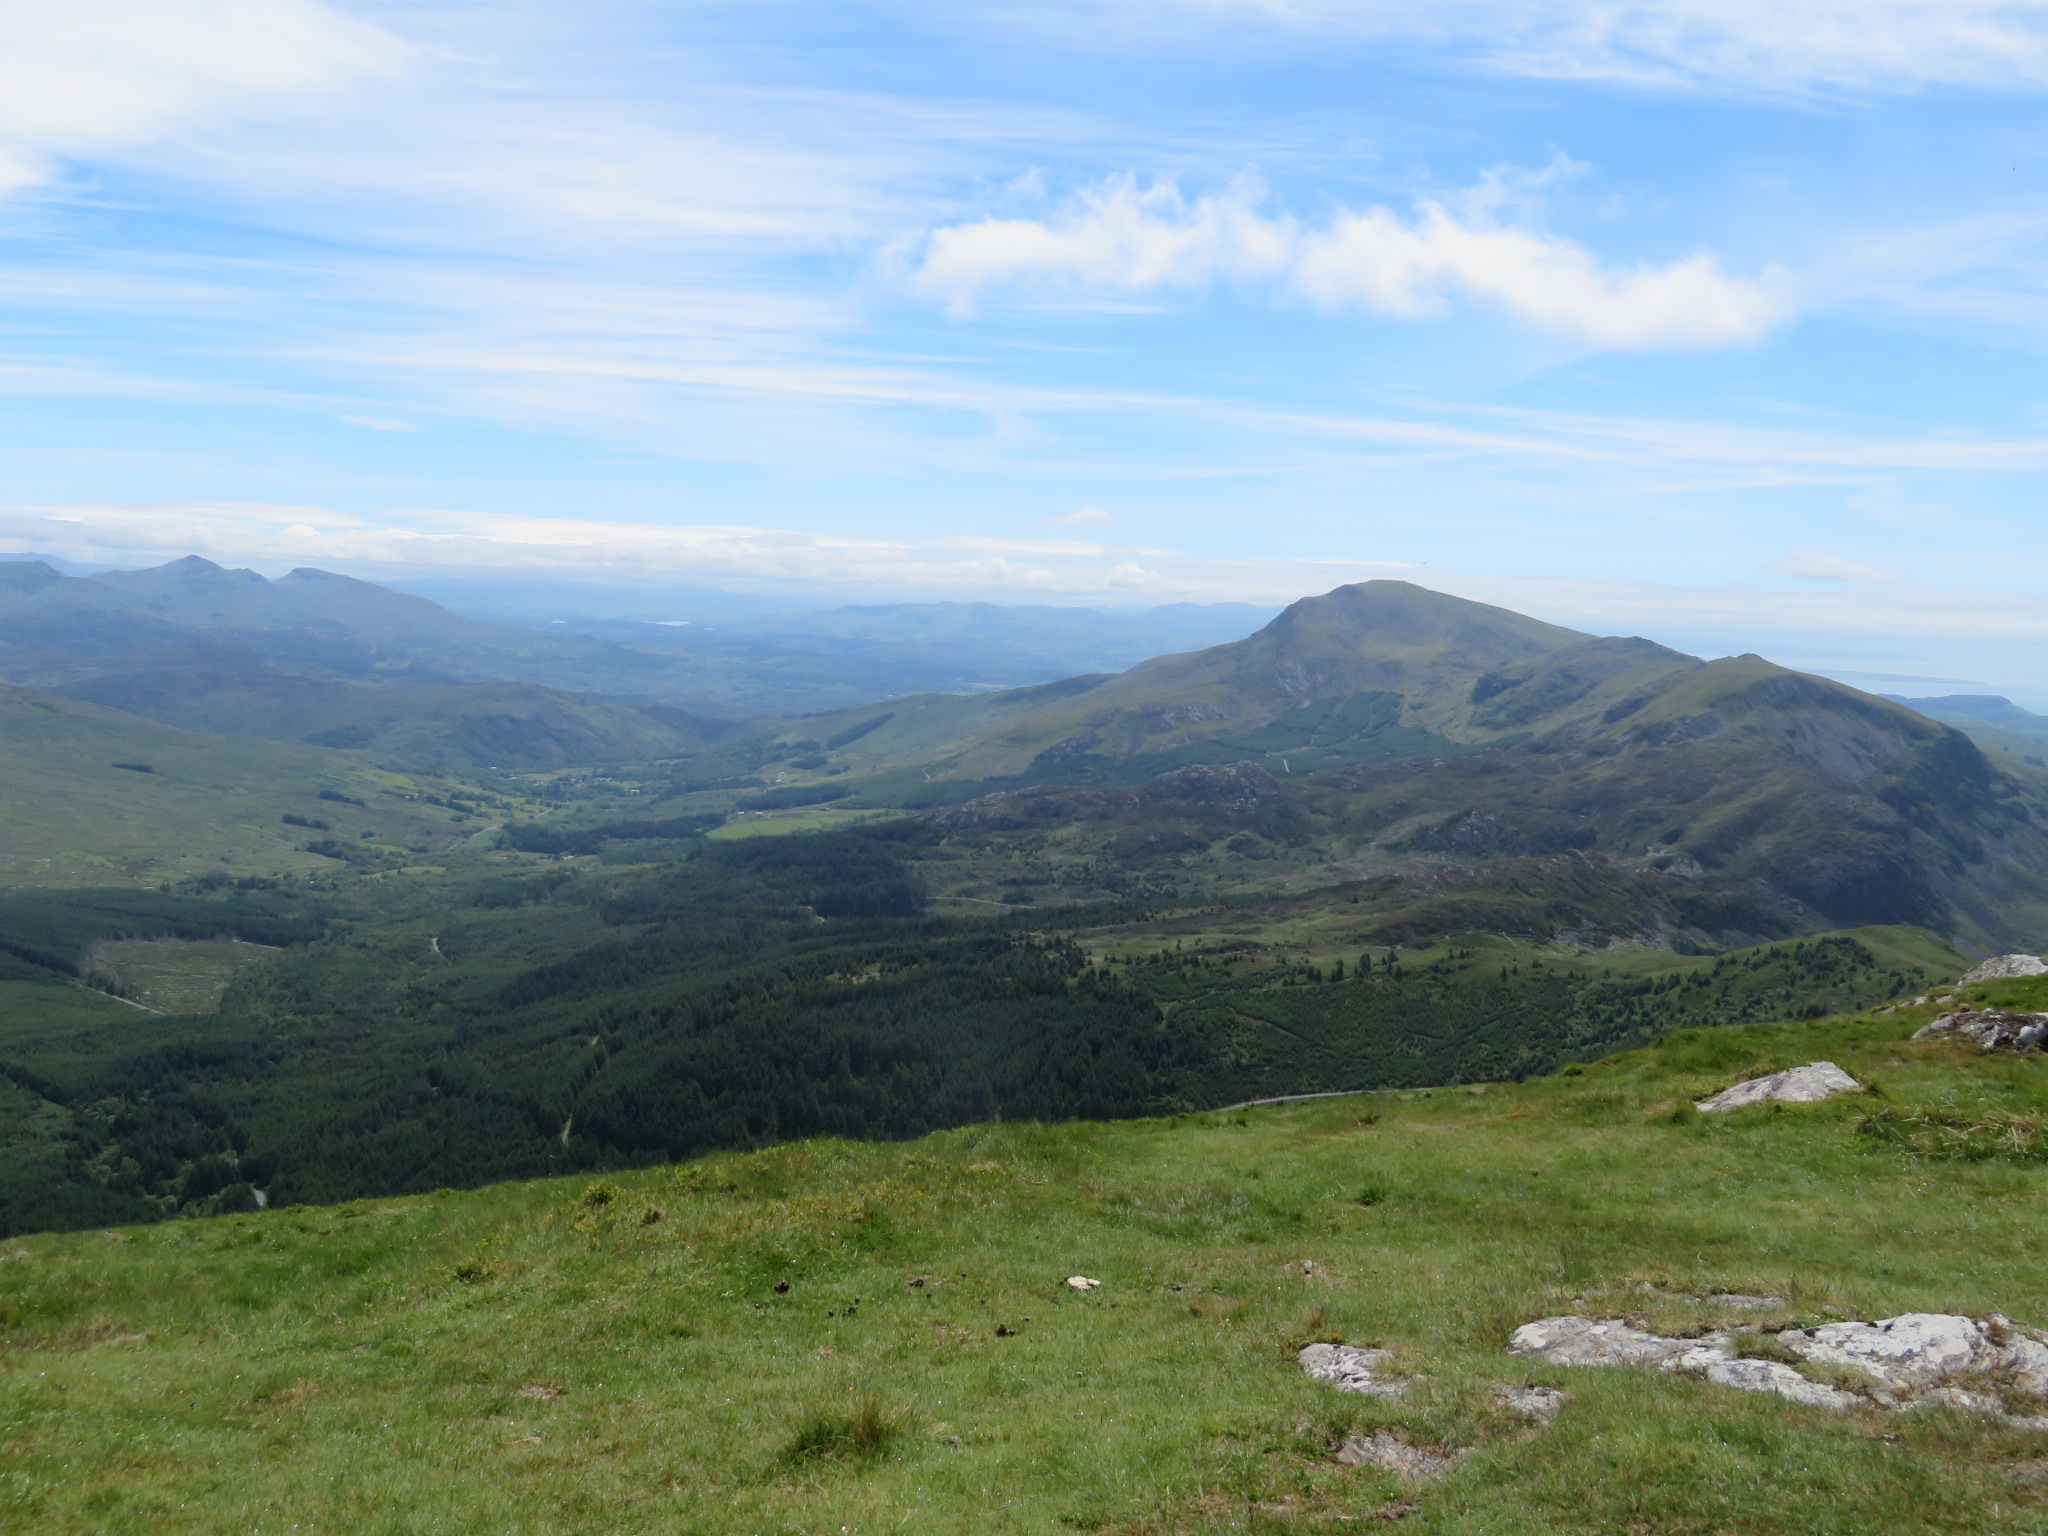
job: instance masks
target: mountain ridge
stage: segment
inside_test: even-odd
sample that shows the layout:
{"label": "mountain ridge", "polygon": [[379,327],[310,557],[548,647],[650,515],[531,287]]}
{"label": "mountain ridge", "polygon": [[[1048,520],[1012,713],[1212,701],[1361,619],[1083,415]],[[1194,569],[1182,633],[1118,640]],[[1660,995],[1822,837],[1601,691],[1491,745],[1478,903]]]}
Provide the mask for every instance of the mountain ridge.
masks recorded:
{"label": "mountain ridge", "polygon": [[1258,846],[1288,857],[1250,811],[1129,802],[1124,813],[1076,812],[1081,787],[1141,784],[1185,766],[1252,762],[1274,777],[1280,802],[1298,811],[1295,872],[1301,880],[1387,875],[1450,859],[1530,856],[1577,848],[1627,867],[1673,869],[1796,930],[1863,922],[1916,922],[1985,946],[2048,939],[2048,777],[2021,763],[1991,760],[1962,732],[1891,701],[1751,655],[1700,660],[1640,638],[1595,637],[1399,582],[1371,582],[1300,601],[1248,640],[1150,661],[1117,676],[966,700],[913,700],[801,722],[804,733],[850,738],[833,760],[842,772],[869,776],[856,804],[968,802],[941,820],[959,829],[976,820],[1016,857],[1082,866],[1087,846],[1182,850],[1152,858],[1163,879],[1228,880],[1231,815]]}

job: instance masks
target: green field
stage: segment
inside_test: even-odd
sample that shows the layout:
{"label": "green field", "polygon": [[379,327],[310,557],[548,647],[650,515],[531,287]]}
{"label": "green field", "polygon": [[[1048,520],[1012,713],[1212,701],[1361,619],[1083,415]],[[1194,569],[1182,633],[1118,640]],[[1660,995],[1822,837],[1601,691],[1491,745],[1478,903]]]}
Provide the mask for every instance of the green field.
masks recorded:
{"label": "green field", "polygon": [[[1883,1016],[1681,1033],[1652,1048],[1529,1083],[1125,1123],[979,1126],[888,1146],[819,1141],[632,1173],[9,1241],[0,1251],[0,1525],[44,1532],[1282,1532],[1364,1528],[1394,1518],[1415,1533],[1656,1533],[1660,1536],[2048,1531],[2048,1437],[1950,1413],[1832,1413],[1651,1372],[1529,1367],[1501,1350],[1513,1326],[1545,1313],[1649,1314],[1663,1326],[1711,1323],[1717,1289],[1782,1296],[1781,1318],[1988,1310],[2048,1324],[2038,1225],[2048,1174],[2039,1150],[1967,1160],[1923,1156],[1858,1130],[1872,1111],[1943,1107],[1957,1119],[2042,1124],[2048,1064],[1905,1041],[1923,1008]],[[1873,1095],[1703,1121],[1687,1101],[1739,1078],[1821,1057],[1873,1084]],[[1345,1397],[1302,1377],[1291,1358],[1304,1341],[1334,1337],[1389,1347],[1427,1380],[1397,1403]],[[1344,1434],[1376,1425],[1472,1455],[1423,1486],[1333,1461]],[[1494,1404],[1497,1383],[1561,1385],[1571,1396],[1555,1425],[1536,1429]],[[2030,982],[1993,991],[2041,1007],[2048,989]],[[1062,1285],[1075,1272],[1103,1281],[1086,1297]]]}
{"label": "green field", "polygon": [[828,805],[767,812],[740,814],[706,834],[713,840],[724,841],[745,837],[840,829],[879,819],[887,819],[898,813],[887,810],[843,810]]}

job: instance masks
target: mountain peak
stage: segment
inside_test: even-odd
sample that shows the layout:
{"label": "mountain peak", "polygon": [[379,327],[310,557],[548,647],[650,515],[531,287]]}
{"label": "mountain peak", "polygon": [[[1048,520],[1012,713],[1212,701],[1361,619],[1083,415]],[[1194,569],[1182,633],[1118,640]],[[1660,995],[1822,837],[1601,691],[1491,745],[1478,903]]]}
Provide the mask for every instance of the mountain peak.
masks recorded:
{"label": "mountain peak", "polygon": [[1473,650],[1488,653],[1491,665],[1585,643],[1591,636],[1490,605],[1434,591],[1406,581],[1381,579],[1343,586],[1293,603],[1259,633],[1285,645],[1299,642],[1407,650]]}
{"label": "mountain peak", "polygon": [[64,578],[60,572],[41,560],[14,560],[0,562],[0,591],[20,594],[40,591],[62,583]]}
{"label": "mountain peak", "polygon": [[241,586],[266,587],[270,584],[257,572],[245,568],[229,569],[198,555],[187,555],[159,566],[132,570],[97,572],[86,579],[117,587],[143,592],[160,591],[175,587],[236,585]]}

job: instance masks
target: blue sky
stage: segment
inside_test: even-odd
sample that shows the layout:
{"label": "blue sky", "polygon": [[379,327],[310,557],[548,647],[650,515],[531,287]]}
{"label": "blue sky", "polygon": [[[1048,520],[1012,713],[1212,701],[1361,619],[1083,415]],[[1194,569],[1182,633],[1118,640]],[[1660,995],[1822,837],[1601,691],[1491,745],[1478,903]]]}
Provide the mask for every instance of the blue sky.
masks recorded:
{"label": "blue sky", "polygon": [[2000,689],[2048,703],[2048,373],[2048,0],[1039,0],[1035,3],[329,3],[277,0],[0,0],[0,541],[113,564],[198,552],[271,571],[311,563],[373,576],[457,572],[684,581],[804,594],[1113,603],[1284,598],[1375,575],[1397,575],[1604,632],[1644,632],[1703,652],[1751,648],[1900,692]]}

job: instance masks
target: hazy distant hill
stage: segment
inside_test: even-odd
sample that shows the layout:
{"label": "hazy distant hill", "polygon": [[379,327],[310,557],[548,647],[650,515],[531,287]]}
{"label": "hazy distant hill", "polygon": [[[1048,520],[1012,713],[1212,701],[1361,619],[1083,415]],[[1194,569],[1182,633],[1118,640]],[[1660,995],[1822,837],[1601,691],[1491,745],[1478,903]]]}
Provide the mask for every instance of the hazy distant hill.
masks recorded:
{"label": "hazy distant hill", "polygon": [[580,697],[532,684],[485,682],[365,688],[329,679],[299,677],[231,653],[220,658],[81,680],[62,689],[68,695],[188,729],[370,751],[377,759],[431,771],[495,768],[526,770],[669,757],[695,750],[735,732],[737,725],[671,708]]}
{"label": "hazy distant hill", "polygon": [[[705,626],[594,619],[536,629],[460,616],[422,597],[311,569],[272,580],[191,556],[153,569],[66,576],[41,560],[0,561],[0,679],[73,693],[193,728],[283,736],[288,719],[302,736],[375,727],[379,748],[422,764],[462,761],[529,767],[672,754],[710,740],[705,723],[591,704],[593,698],[715,717],[801,714],[923,691],[958,692],[1049,680],[1097,666],[1124,666],[1160,651],[1244,633],[1264,612],[1239,605],[1174,605],[1135,618],[1078,610],[942,604],[868,608]],[[346,689],[529,684],[554,694],[496,692],[467,701],[446,690],[432,700],[354,699]],[[297,691],[287,678],[341,685]],[[495,722],[431,728],[440,719]]]}
{"label": "hazy distant hill", "polygon": [[2048,765],[2048,717],[2024,709],[1999,695],[1959,695],[1913,698],[1887,694],[1883,696],[1960,729],[1986,750],[2001,753],[2037,769]]}

